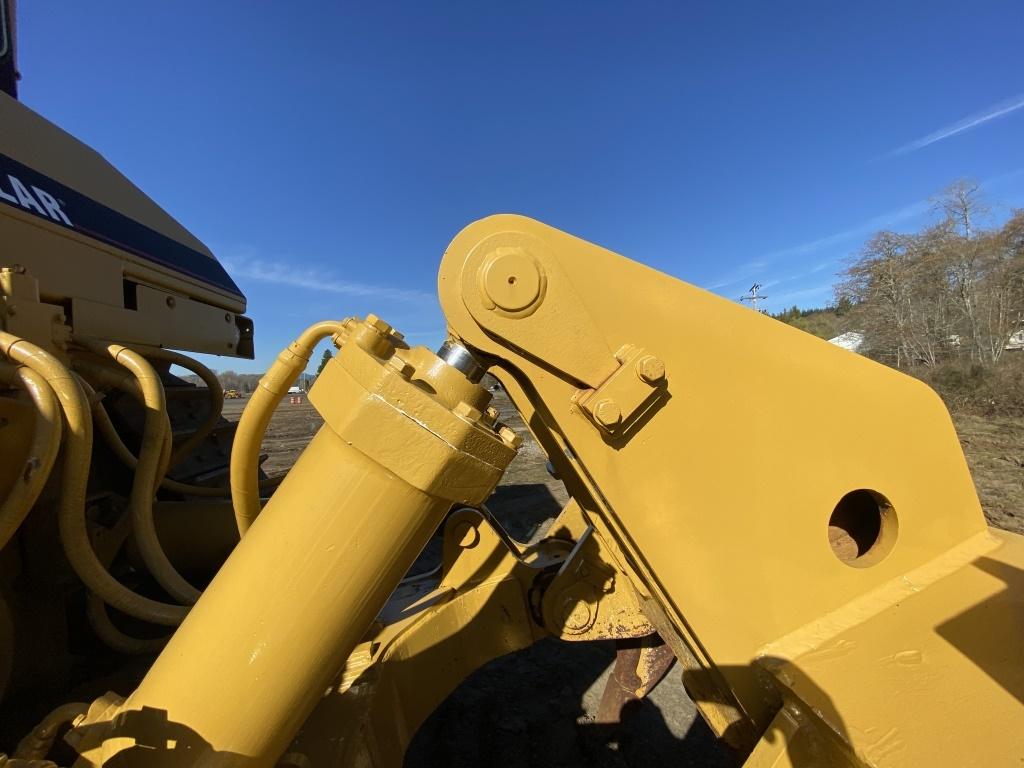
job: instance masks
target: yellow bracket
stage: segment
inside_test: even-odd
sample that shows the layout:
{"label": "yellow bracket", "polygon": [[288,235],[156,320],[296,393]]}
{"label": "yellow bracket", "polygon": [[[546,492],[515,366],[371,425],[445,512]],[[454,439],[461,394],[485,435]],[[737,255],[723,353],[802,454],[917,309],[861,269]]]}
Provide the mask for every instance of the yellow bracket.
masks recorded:
{"label": "yellow bracket", "polygon": [[642,611],[640,601],[626,574],[614,565],[607,553],[603,551],[593,526],[587,526],[566,560],[544,591],[542,609],[545,626],[553,633],[566,640],[577,641],[635,638],[651,635],[656,630]]}
{"label": "yellow bracket", "polygon": [[578,391],[572,399],[603,433],[613,437],[625,436],[662,402],[669,396],[664,362],[654,355],[641,348],[626,344],[616,352],[615,358],[621,365],[597,389]]}
{"label": "yellow bracket", "polygon": [[513,340],[520,344],[527,337],[528,344],[520,349],[535,359],[586,386],[596,388],[614,373],[619,364],[603,335],[599,333],[588,309],[543,240],[521,231],[497,231],[480,241],[467,255],[464,271],[456,279],[465,306],[476,320],[493,336],[506,342]]}

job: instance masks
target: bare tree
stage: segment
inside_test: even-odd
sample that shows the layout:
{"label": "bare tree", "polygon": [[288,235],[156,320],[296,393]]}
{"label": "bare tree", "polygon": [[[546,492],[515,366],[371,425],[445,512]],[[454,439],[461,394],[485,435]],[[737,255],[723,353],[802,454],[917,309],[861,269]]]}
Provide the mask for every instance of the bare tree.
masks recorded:
{"label": "bare tree", "polygon": [[1024,211],[1017,211],[999,232],[985,234],[982,252],[982,268],[984,289],[981,293],[979,305],[982,335],[987,359],[993,363],[998,362],[1012,334],[1024,328]]}
{"label": "bare tree", "polygon": [[985,243],[977,238],[977,221],[988,214],[989,210],[983,199],[978,183],[967,180],[960,180],[951,185],[935,199],[935,210],[945,217],[936,230],[936,247],[942,251],[948,263],[948,273],[955,301],[961,313],[962,331],[959,336],[967,341],[971,356],[983,363],[990,356],[985,353],[989,346],[982,334],[979,288],[983,275],[983,254]]}
{"label": "bare tree", "polygon": [[990,213],[990,209],[985,203],[978,183],[968,179],[959,179],[933,198],[934,209],[943,214],[946,220],[951,223],[953,230],[969,241],[974,235],[975,223],[977,219]]}
{"label": "bare tree", "polygon": [[863,332],[872,355],[899,367],[936,364],[950,358],[963,357],[973,362],[989,365],[998,363],[1012,334],[1024,327],[1024,212],[1019,211],[999,230],[985,230],[979,223],[989,214],[977,184],[961,180],[936,197],[934,211],[941,217],[936,224],[915,235],[878,232],[848,266],[837,289],[837,300],[851,304],[845,327]]}
{"label": "bare tree", "polygon": [[926,242],[922,237],[881,231],[867,243],[858,258],[850,263],[837,290],[837,302],[847,302],[852,306],[845,325],[863,332],[874,355],[901,367],[923,364],[936,365],[944,348],[948,346],[948,323],[940,277],[936,280],[936,270],[941,274],[942,270],[925,246]]}

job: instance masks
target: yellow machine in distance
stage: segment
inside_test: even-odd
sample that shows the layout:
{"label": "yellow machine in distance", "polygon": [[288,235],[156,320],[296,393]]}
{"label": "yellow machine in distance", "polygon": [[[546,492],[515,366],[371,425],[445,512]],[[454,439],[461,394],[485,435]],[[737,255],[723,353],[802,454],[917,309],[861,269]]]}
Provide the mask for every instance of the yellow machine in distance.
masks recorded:
{"label": "yellow machine in distance", "polygon": [[[612,721],[630,700],[647,695],[673,665],[706,722],[748,767],[1018,765],[1024,748],[1024,538],[987,527],[949,414],[933,391],[908,377],[534,220],[503,214],[472,223],[455,237],[441,260],[438,289],[449,337],[438,350],[409,345],[399,331],[377,316],[326,320],[301,332],[265,373],[236,427],[219,418],[226,396],[213,373],[180,351],[253,356],[253,331],[241,293],[207,249],[93,151],[0,93],[0,575],[0,765],[8,768],[150,766],[399,766],[417,728],[463,678],[484,663],[550,637],[570,644],[613,639],[621,648],[599,714]],[[491,404],[483,373],[497,377],[571,496],[546,537],[529,546],[511,539],[485,505],[522,443]],[[271,416],[326,338],[337,349],[308,394],[324,423],[280,484],[260,476],[260,443]],[[433,535],[441,538],[441,566],[409,578],[410,565]],[[207,386],[195,388],[171,373],[172,364],[193,370]]]}

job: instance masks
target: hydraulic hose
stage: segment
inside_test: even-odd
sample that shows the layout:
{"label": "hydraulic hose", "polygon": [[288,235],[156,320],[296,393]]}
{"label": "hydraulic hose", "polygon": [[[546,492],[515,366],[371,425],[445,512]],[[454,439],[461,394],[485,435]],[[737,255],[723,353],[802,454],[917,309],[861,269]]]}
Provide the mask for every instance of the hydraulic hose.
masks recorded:
{"label": "hydraulic hose", "polygon": [[121,345],[85,339],[76,339],[76,343],[97,354],[105,353],[134,376],[143,395],[145,410],[144,428],[131,493],[130,505],[133,523],[132,532],[141,557],[157,582],[174,598],[190,604],[197,601],[201,592],[189,583],[173,566],[160,544],[153,516],[153,502],[155,490],[159,483],[168,433],[164,387],[158,373],[142,355]]}
{"label": "hydraulic hose", "polygon": [[258,465],[261,442],[274,411],[282,398],[308,364],[314,348],[321,340],[329,336],[345,333],[345,321],[323,321],[309,327],[281,353],[262,378],[242,413],[235,436],[230,463],[230,480],[233,505],[240,535],[244,535],[260,512],[260,495],[258,479]]}
{"label": "hydraulic hose", "polygon": [[223,405],[223,388],[217,376],[208,368],[192,358],[174,351],[156,347],[133,345],[136,350],[147,357],[164,360],[193,372],[207,385],[210,409],[200,426],[177,447],[171,455],[169,467],[173,467],[190,454],[213,430],[219,422]]}
{"label": "hydraulic hose", "polygon": [[28,394],[36,407],[34,433],[24,467],[0,508],[0,549],[4,548],[20,526],[36,501],[50,475],[60,448],[62,429],[62,418],[59,404],[53,391],[42,376],[28,367],[3,364],[0,368],[0,380],[13,384],[18,383]]}
{"label": "hydraulic hose", "polygon": [[86,396],[71,372],[54,357],[37,346],[9,333],[0,331],[0,353],[40,374],[52,388],[60,403],[66,423],[61,495],[58,516],[60,538],[66,555],[73,569],[89,589],[110,605],[125,613],[147,621],[170,626],[179,625],[189,611],[187,607],[167,604],[138,595],[117,581],[102,565],[91,546],[85,516],[85,502],[92,447],[92,421]]}
{"label": "hydraulic hose", "polygon": [[[102,402],[101,397],[97,396],[91,384],[85,378],[79,378],[79,382],[85,390],[89,398],[96,427],[115,455],[126,467],[134,472],[138,462],[137,458],[125,444],[119,434]],[[179,482],[165,476],[160,483],[160,487],[166,490],[191,496],[215,498],[228,498],[231,494],[230,487],[220,487],[202,486]],[[261,489],[274,487],[279,484],[282,477],[261,481]]]}
{"label": "hydraulic hose", "polygon": [[106,646],[119,653],[130,655],[147,655],[157,653],[166,645],[169,637],[145,638],[139,638],[128,635],[115,626],[108,615],[106,603],[93,593],[89,592],[86,607],[86,614],[90,625],[97,636]]}
{"label": "hydraulic hose", "polygon": [[[138,382],[130,372],[109,362],[109,358],[105,359],[93,356],[86,357],[79,353],[72,356],[72,366],[75,371],[98,383],[101,387],[121,390],[133,398],[145,409],[146,405],[145,395]],[[165,410],[164,417],[166,428],[164,433],[160,469],[157,475],[162,481],[169,463],[172,447],[172,436],[169,418]],[[89,390],[91,403],[96,403],[95,393],[90,384]],[[79,377],[79,381],[87,383],[87,379]]]}
{"label": "hydraulic hose", "polygon": [[[86,609],[87,619],[99,639],[110,648],[120,653],[131,655],[144,655],[157,652],[165,645],[169,637],[139,638],[131,636],[121,631],[110,619],[106,605],[98,596],[91,592],[87,596]],[[101,557],[104,566],[109,568],[111,562],[123,544],[130,530],[131,517],[122,517],[111,531],[112,538]]]}

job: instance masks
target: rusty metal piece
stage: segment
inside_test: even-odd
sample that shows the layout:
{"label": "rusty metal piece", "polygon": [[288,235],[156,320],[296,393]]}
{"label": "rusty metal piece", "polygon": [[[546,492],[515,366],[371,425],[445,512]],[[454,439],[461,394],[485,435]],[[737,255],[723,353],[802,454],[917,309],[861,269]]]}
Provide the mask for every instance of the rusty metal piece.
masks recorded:
{"label": "rusty metal piece", "polygon": [[606,684],[595,722],[608,724],[620,722],[627,703],[641,699],[648,695],[667,673],[675,659],[672,650],[656,633],[645,637],[616,640],[617,653],[614,668]]}

